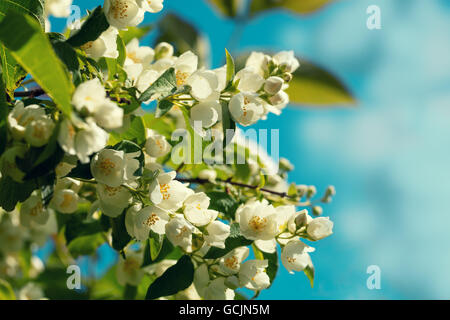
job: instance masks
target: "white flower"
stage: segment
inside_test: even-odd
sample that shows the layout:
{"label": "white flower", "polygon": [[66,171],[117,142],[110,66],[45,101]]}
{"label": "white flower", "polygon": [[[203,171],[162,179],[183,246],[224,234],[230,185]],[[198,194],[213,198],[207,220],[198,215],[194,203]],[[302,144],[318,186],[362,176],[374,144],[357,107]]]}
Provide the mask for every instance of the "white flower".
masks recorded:
{"label": "white flower", "polygon": [[274,62],[278,64],[278,65],[284,72],[293,73],[300,65],[299,61],[297,60],[295,56],[294,51],[282,51],[278,53],[273,57]]}
{"label": "white flower", "polygon": [[284,80],[281,78],[276,76],[272,76],[267,79],[266,80],[264,84],[264,89],[268,94],[273,95],[277,94],[282,88],[284,83]]}
{"label": "white flower", "polygon": [[79,197],[77,193],[70,189],[60,189],[55,191],[51,203],[52,207],[56,210],[61,213],[73,213],[77,210],[78,206]]}
{"label": "white flower", "polygon": [[29,122],[26,127],[25,134],[25,139],[31,146],[36,147],[41,147],[45,145],[49,140],[53,132],[55,125],[52,119],[47,116],[41,116]]}
{"label": "white flower", "polygon": [[17,167],[16,158],[23,158],[28,148],[23,144],[19,144],[13,146],[9,148],[4,152],[0,158],[0,169],[3,175],[11,177],[14,181],[18,182],[22,182],[22,180],[25,176],[25,173]]}
{"label": "white flower", "polygon": [[225,64],[224,66],[211,70],[216,74],[218,81],[218,89],[216,89],[220,92],[224,90],[226,88],[227,84],[226,80],[227,76],[227,67]]}
{"label": "white flower", "polygon": [[270,286],[270,279],[265,270],[268,266],[268,260],[249,260],[241,265],[239,272],[239,281],[241,285],[249,289],[254,290],[261,290],[265,289]]}
{"label": "white flower", "polygon": [[252,52],[248,58],[246,62],[246,67],[252,67],[260,76],[264,77],[265,73],[265,72],[268,68],[268,64],[271,59],[271,57],[263,53],[259,52]]}
{"label": "white flower", "polygon": [[162,157],[166,155],[170,152],[171,148],[171,146],[168,142],[166,138],[162,135],[153,130],[148,130],[147,133],[148,133],[148,137],[146,141],[145,148],[146,153],[150,156],[156,158]]}
{"label": "white flower", "polygon": [[216,219],[218,215],[218,211],[208,209],[210,203],[210,199],[204,192],[200,192],[188,196],[184,202],[184,209],[183,211],[186,218],[189,222],[196,226],[203,226],[207,225]]}
{"label": "white flower", "polygon": [[[188,51],[179,56],[174,65],[175,71],[176,76],[177,86],[181,86],[187,84],[188,78],[197,70],[198,64],[198,58],[195,54],[190,51]],[[161,63],[160,59],[157,63]]]}
{"label": "white flower", "polygon": [[126,46],[126,56],[125,65],[136,64],[149,65],[154,58],[155,53],[153,49],[147,46],[139,46],[139,41],[137,38],[133,38]]}
{"label": "white flower", "polygon": [[109,99],[105,99],[103,103],[99,105],[94,115],[95,121],[96,119],[97,124],[106,129],[114,129],[122,127],[123,124],[124,110],[115,103]]}
{"label": "white flower", "polygon": [[155,48],[155,59],[157,60],[167,58],[173,57],[174,49],[172,45],[166,42],[160,42]]}
{"label": "white flower", "polygon": [[136,84],[135,85],[137,89],[141,92],[145,91],[148,88],[159,78],[160,74],[160,73],[155,70],[151,69],[144,69],[139,75],[137,78]]}
{"label": "white flower", "polygon": [[247,247],[241,246],[243,247],[238,247],[234,249],[228,253],[220,259],[220,269],[226,274],[235,274],[239,272],[242,262],[248,257],[249,253],[249,248]]}
{"label": "white flower", "polygon": [[125,226],[128,233],[132,238],[136,238],[136,218],[137,214],[142,208],[142,204],[140,203],[136,203],[127,210],[125,217]]}
{"label": "white flower", "polygon": [[142,241],[148,239],[150,230],[158,234],[165,234],[165,227],[168,222],[170,218],[166,211],[155,206],[149,206],[145,207],[136,213],[135,226],[135,236],[137,240]]}
{"label": "white flower", "polygon": [[248,126],[253,124],[260,120],[264,112],[261,100],[257,96],[253,94],[243,93],[239,93],[231,98],[229,105],[229,110],[234,120],[240,124],[244,126]]}
{"label": "white flower", "polygon": [[70,8],[72,4],[72,0],[46,0],[45,3],[45,8],[44,10],[46,15],[52,15],[56,17],[67,17],[69,16],[71,12]]}
{"label": "white flower", "polygon": [[126,182],[133,182],[137,177],[133,175],[139,167],[139,162],[136,158],[140,156],[140,151],[129,153],[124,153],[124,151],[119,151],[111,149],[104,149],[94,156],[91,162],[91,173],[98,182],[105,184],[111,187],[117,187]]}
{"label": "white flower", "polygon": [[131,27],[136,26],[142,22],[144,18],[145,11],[139,5],[136,0],[105,0],[103,8],[107,19],[110,25],[119,29],[125,29],[129,26]]}
{"label": "white flower", "polygon": [[82,83],[77,87],[72,97],[72,103],[78,111],[82,111],[85,109],[91,114],[95,113],[99,105],[100,105],[105,101],[106,97],[106,92],[103,86],[98,78],[93,79],[89,80]]}
{"label": "white flower", "polygon": [[144,69],[142,64],[128,64],[124,66],[124,69],[127,75],[129,81],[132,85],[136,85],[137,84],[142,73]]}
{"label": "white flower", "polygon": [[200,171],[198,175],[198,178],[207,180],[212,183],[214,183],[217,177],[217,173],[216,170],[210,169],[204,169]]}
{"label": "white flower", "polygon": [[117,265],[116,274],[119,284],[124,285],[128,284],[134,286],[138,286],[140,283],[144,274],[144,270],[141,269],[141,267],[143,260],[142,254],[132,251],[126,251],[126,260],[120,255],[119,261]]}
{"label": "white flower", "polygon": [[193,106],[190,110],[190,118],[193,123],[197,121],[201,122],[201,127],[208,128],[214,125],[221,117],[221,104],[216,100],[207,101],[201,102]]}
{"label": "white flower", "polygon": [[85,123],[80,121],[76,124],[79,126],[78,130],[70,120],[64,119],[61,123],[60,129],[58,137],[58,141],[64,151],[72,155],[76,155],[82,163],[88,163],[90,155],[100,150],[106,146],[109,137],[108,133],[96,125],[95,121],[91,118],[87,118]]}
{"label": "white flower", "polygon": [[235,294],[236,293],[225,285],[225,278],[221,277],[220,277],[210,281],[210,282],[204,290],[203,292],[203,296],[205,300],[234,300]]}
{"label": "white flower", "polygon": [[332,234],[333,224],[333,222],[328,218],[330,217],[318,217],[309,222],[306,230],[309,237],[313,240],[320,240]]}
{"label": "white flower", "polygon": [[265,199],[262,201],[254,201],[241,205],[236,212],[236,220],[239,224],[241,233],[245,238],[253,240],[271,240],[277,235],[279,231],[277,217],[277,212],[273,206],[271,205]]}
{"label": "white flower", "polygon": [[17,101],[12,111],[8,114],[7,121],[8,127],[14,139],[20,140],[24,138],[27,125],[32,121],[39,118],[45,116],[45,109],[37,105],[30,105],[25,107],[22,101]]}
{"label": "white flower", "polygon": [[186,80],[186,84],[191,85],[191,96],[200,101],[215,100],[219,100],[220,93],[218,90],[218,85],[219,85],[217,76],[215,72],[210,70],[199,70],[195,72]]}
{"label": "white flower", "polygon": [[273,240],[255,240],[254,244],[255,244],[258,249],[264,252],[269,253],[274,253],[276,250],[276,245],[277,243],[275,239],[271,239]]}
{"label": "white flower", "polygon": [[206,245],[212,246],[220,248],[225,248],[225,241],[228,237],[230,234],[230,226],[220,221],[212,221],[206,228],[206,232],[207,230],[208,234],[204,236],[204,238]]}
{"label": "white flower", "polygon": [[60,178],[65,176],[70,173],[71,170],[76,167],[77,160],[75,156],[67,155],[65,155],[65,156],[61,162],[56,166],[55,171],[57,178]]}
{"label": "white flower", "polygon": [[36,283],[28,282],[19,292],[19,300],[46,300],[43,290]]}
{"label": "white flower", "polygon": [[281,110],[286,107],[289,103],[289,96],[286,92],[282,91],[280,91],[273,96],[269,98],[269,100],[273,106],[280,110]]}
{"label": "white flower", "polygon": [[177,216],[169,221],[165,226],[165,231],[166,235],[169,240],[174,246],[178,246],[182,248],[187,251],[191,251],[192,241],[192,234],[195,228],[187,222],[181,215],[177,215]]}
{"label": "white flower", "polygon": [[99,198],[99,204],[101,209],[104,214],[110,217],[114,218],[118,216],[122,213],[124,209],[128,207],[132,199],[132,195],[126,188],[122,187],[110,187],[101,183],[97,183],[96,187]]}
{"label": "white flower", "polygon": [[28,227],[32,226],[34,224],[38,224],[43,225],[48,221],[49,217],[49,212],[44,207],[41,198],[36,195],[32,195],[26,200],[22,204],[20,210],[20,221],[23,226]]}
{"label": "white flower", "polygon": [[160,12],[163,8],[163,4],[164,0],[138,0],[138,2],[142,8],[146,11],[151,13],[155,13]]}
{"label": "white flower", "polygon": [[296,230],[299,228],[304,227],[314,219],[309,215],[307,210],[305,209],[304,209],[300,211],[291,216],[288,222],[288,229],[290,233],[295,234]]}
{"label": "white flower", "polygon": [[302,271],[308,266],[312,266],[312,262],[309,253],[315,251],[315,249],[308,246],[299,240],[293,240],[289,241],[283,249],[281,256],[281,260],[284,266],[288,271],[289,273],[293,274],[293,271]]}
{"label": "white flower", "polygon": [[246,67],[238,72],[235,77],[236,81],[239,81],[238,87],[237,87],[239,91],[249,93],[256,93],[264,84],[264,78],[260,75],[257,72],[253,67]]}
{"label": "white flower", "polygon": [[85,51],[88,57],[95,59],[102,58],[100,57],[111,58],[116,59],[119,55],[117,48],[117,39],[118,31],[115,27],[110,27],[105,31],[94,41],[88,42],[81,46],[81,49]]}
{"label": "white flower", "polygon": [[19,222],[20,218],[17,211],[12,211],[14,212],[8,214],[1,217],[0,228],[0,252],[4,253],[17,252],[21,250],[23,246],[24,242],[28,237],[28,230],[23,227]]}
{"label": "white flower", "polygon": [[175,211],[182,207],[184,201],[193,191],[183,184],[173,179],[177,176],[175,170],[167,173],[161,173],[150,186],[150,200],[156,205],[166,210]]}

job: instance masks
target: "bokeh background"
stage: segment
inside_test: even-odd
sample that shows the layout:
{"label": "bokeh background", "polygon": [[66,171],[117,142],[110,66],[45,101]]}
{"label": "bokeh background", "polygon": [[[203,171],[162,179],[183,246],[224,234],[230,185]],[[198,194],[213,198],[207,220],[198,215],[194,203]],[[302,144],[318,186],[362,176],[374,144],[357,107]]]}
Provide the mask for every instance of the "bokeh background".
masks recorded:
{"label": "bokeh background", "polygon": [[[261,293],[260,299],[450,299],[450,293],[450,134],[450,0],[341,0],[312,15],[300,16],[281,10],[271,11],[246,22],[239,39],[232,42],[232,54],[252,49],[281,50],[294,49],[298,56],[314,61],[337,75],[347,85],[359,101],[356,107],[311,108],[291,106],[280,115],[258,123],[258,128],[280,128],[280,155],[291,160],[296,168],[289,178],[299,184],[315,184],[321,191],[329,184],[335,185],[337,194],[332,203],[325,207],[325,214],[335,221],[334,235],[315,244],[316,250],[312,255],[316,270],[315,285],[312,289],[303,273],[290,274],[281,266],[273,287]],[[230,47],[229,39],[235,28],[234,22],[219,15],[206,0],[166,0],[163,13],[147,14],[145,22],[154,22],[168,12],[175,12],[198,28],[211,41],[211,62],[214,67],[223,65],[224,47]],[[95,266],[82,259],[78,262],[95,274],[99,274],[117,258],[106,245],[99,250],[99,261]],[[381,8],[382,29],[369,31],[366,26],[366,7],[374,4]],[[369,290],[366,285],[367,269],[372,264],[381,268],[381,290]],[[73,0],[83,10],[93,8],[104,1]],[[52,31],[62,31],[66,20],[52,18]],[[155,39],[151,33],[142,43],[149,44]]]}

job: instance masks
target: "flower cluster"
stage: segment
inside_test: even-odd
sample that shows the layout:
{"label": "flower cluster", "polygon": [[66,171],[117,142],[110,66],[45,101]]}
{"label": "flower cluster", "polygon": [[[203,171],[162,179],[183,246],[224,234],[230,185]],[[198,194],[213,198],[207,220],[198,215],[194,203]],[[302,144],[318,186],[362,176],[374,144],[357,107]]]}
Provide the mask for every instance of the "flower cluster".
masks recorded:
{"label": "flower cluster", "polygon": [[[279,115],[289,102],[287,88],[300,64],[292,51],[283,51],[271,56],[261,52],[252,52],[239,71],[227,51],[227,65],[211,70],[200,67],[199,57],[190,50],[179,55],[171,43],[161,42],[153,48],[141,45],[138,38],[132,38],[121,49],[122,33],[142,22],[145,12],[157,13],[163,8],[163,0],[105,0],[102,13],[109,25],[95,40],[87,41],[73,49],[80,64],[79,70],[69,72],[74,85],[69,113],[50,98],[38,99],[31,95],[8,101],[4,149],[0,154],[0,188],[9,192],[7,197],[0,195],[0,204],[6,210],[0,214],[0,278],[15,279],[20,273],[20,251],[31,243],[41,246],[52,234],[59,259],[65,264],[106,242],[121,255],[114,271],[121,286],[140,287],[145,276],[151,279],[168,277],[167,269],[192,273],[192,283],[173,292],[175,298],[204,299],[233,299],[238,288],[247,288],[258,293],[272,284],[276,273],[276,259],[280,248],[282,265],[290,272],[303,270],[312,281],[314,267],[309,254],[315,249],[306,243],[317,241],[332,235],[333,222],[324,216],[318,203],[329,203],[336,192],[330,186],[320,200],[312,200],[316,193],[314,186],[287,185],[287,174],[294,168],[288,160],[281,159],[276,174],[265,176],[260,171],[274,165],[273,160],[257,152],[258,147],[242,141],[238,130],[230,145],[245,147],[245,163],[209,164],[174,163],[169,154],[176,149],[170,136],[178,127],[204,137],[208,128],[224,130],[238,126],[251,126],[271,113]],[[27,272],[30,282],[16,292],[20,299],[43,299],[46,293],[33,281],[45,268],[41,261],[34,259]],[[46,15],[65,16],[72,1],[46,1]],[[143,104],[156,103],[156,114],[143,110]],[[147,295],[161,298],[151,283]],[[76,243],[77,236],[93,238]],[[223,135],[221,144],[230,144]],[[255,259],[248,259],[251,248]]]}

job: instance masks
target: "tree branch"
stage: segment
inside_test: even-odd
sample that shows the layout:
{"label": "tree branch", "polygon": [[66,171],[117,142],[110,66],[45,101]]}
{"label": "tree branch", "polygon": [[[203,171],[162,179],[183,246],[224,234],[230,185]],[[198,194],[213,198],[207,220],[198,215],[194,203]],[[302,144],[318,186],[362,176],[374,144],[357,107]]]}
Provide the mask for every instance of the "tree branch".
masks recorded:
{"label": "tree branch", "polygon": [[27,91],[14,92],[14,97],[29,97],[31,98],[40,96],[46,94],[44,90],[40,88],[35,88],[37,89],[34,89]]}
{"label": "tree branch", "polygon": [[[236,182],[231,181],[231,178],[227,180],[217,179],[216,180],[217,182],[224,183],[232,185],[241,187],[255,190],[259,188],[259,190],[265,192],[273,194],[282,197],[293,198],[290,196],[285,192],[280,192],[274,191],[264,188],[260,188],[256,185],[250,185],[242,183]],[[183,182],[199,184],[203,184],[210,183],[212,182],[206,179],[194,178],[176,178],[177,181]]]}

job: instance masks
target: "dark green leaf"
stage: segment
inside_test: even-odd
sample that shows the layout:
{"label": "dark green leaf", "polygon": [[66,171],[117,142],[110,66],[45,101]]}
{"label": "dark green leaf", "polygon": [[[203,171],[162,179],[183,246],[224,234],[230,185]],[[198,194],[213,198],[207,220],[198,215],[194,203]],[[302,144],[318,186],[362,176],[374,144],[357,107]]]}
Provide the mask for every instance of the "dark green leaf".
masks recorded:
{"label": "dark green leaf", "polygon": [[132,141],[139,145],[143,145],[146,140],[146,135],[145,128],[142,117],[137,116],[132,119],[130,124],[128,128],[123,132],[119,133],[115,132],[110,132],[110,138],[109,142],[112,144],[116,144],[123,140],[127,140]]}
{"label": "dark green leaf", "polygon": [[131,237],[126,230],[125,223],[125,218],[126,210],[124,210],[124,212],[119,216],[115,218],[111,218],[112,232],[112,246],[115,250],[120,251],[124,249],[127,244],[131,241]]}
{"label": "dark green leaf", "polygon": [[12,11],[23,14],[26,14],[36,19],[40,24],[43,30],[45,28],[44,9],[44,2],[40,0],[2,0],[0,3],[0,21],[9,13],[8,11],[12,10]]}
{"label": "dark green leaf", "polygon": [[223,249],[215,247],[211,247],[211,248],[207,253],[204,258],[207,259],[215,259],[219,258],[223,256],[234,249],[241,246],[247,246],[253,243],[253,241],[249,240],[242,236],[238,222],[231,225],[229,237],[225,241],[225,248]]}
{"label": "dark green leaf", "polygon": [[6,89],[3,80],[3,74],[0,73],[0,155],[4,152],[6,147],[7,141],[7,118],[9,111],[8,105],[6,99]]}
{"label": "dark green leaf", "polygon": [[150,248],[150,253],[152,261],[156,260],[161,251],[164,239],[164,235],[158,234],[154,232],[151,229],[150,234],[149,244]]}
{"label": "dark green leaf", "polygon": [[234,120],[233,120],[229,111],[228,104],[229,103],[225,101],[221,101],[222,111],[222,122],[223,134],[224,138],[223,143],[224,150],[226,149],[225,148],[231,141],[234,136],[236,129],[236,124]]}
{"label": "dark green leaf", "polygon": [[304,270],[304,272],[307,277],[310,281],[311,287],[315,286],[314,285],[314,279],[315,271],[313,266],[311,265],[312,266],[307,266]]}
{"label": "dark green leaf", "polygon": [[24,183],[19,183],[14,181],[8,176],[3,176],[0,180],[0,206],[6,211],[12,211],[15,207],[18,202],[22,202],[28,199],[32,192],[38,188],[38,186],[35,182],[31,181]]}
{"label": "dark green leaf", "polygon": [[52,42],[53,48],[55,51],[57,55],[61,60],[67,67],[69,71],[74,72],[78,71],[80,66],[79,63],[77,55],[75,51],[70,45],[65,42],[61,41],[54,40],[50,42]]}
{"label": "dark green leaf", "polygon": [[151,300],[156,299],[160,297],[172,295],[178,292],[187,288],[192,284],[194,276],[194,267],[190,257],[187,255],[182,256],[175,265],[169,268],[158,278],[151,284],[147,291],[146,300]]}
{"label": "dark green leaf", "polygon": [[103,232],[107,231],[109,229],[109,225],[105,223],[103,219],[99,220],[89,221],[85,219],[85,215],[79,212],[76,214],[70,215],[67,219],[65,223],[65,230],[64,232],[67,244],[69,244],[78,237],[93,235]]}
{"label": "dark green leaf", "polygon": [[136,286],[132,286],[127,284],[125,287],[124,292],[124,300],[134,300],[137,294],[137,288]]}
{"label": "dark green leaf", "polygon": [[175,73],[174,68],[170,68],[164,72],[152,85],[143,92],[139,99],[140,102],[144,102],[150,99],[156,94],[163,96],[167,96],[171,93],[175,91],[177,86]]}
{"label": "dark green leaf", "polygon": [[9,51],[16,61],[30,73],[34,79],[49,96],[51,96],[59,108],[66,114],[70,114],[72,108],[71,101],[73,86],[68,77],[64,69],[62,64],[54,52],[49,40],[38,24],[33,18],[11,12],[0,22],[0,41]]}
{"label": "dark green leaf", "polygon": [[157,258],[153,260],[151,257],[150,241],[149,240],[147,241],[144,253],[144,259],[142,267],[144,267],[161,261],[165,259],[178,260],[183,254],[180,248],[178,247],[174,247],[169,240],[165,237],[162,243],[162,245],[161,249]]}
{"label": "dark green leaf", "polygon": [[205,194],[211,199],[210,202],[209,209],[215,210],[224,214],[229,218],[234,219],[236,211],[239,205],[239,204],[233,197],[228,194],[224,192],[216,191],[212,191]]}
{"label": "dark green leaf", "polygon": [[101,34],[109,28],[109,24],[101,6],[98,6],[89,16],[78,31],[67,40],[69,44],[75,47],[79,47],[86,43],[91,41],[95,41]]}

